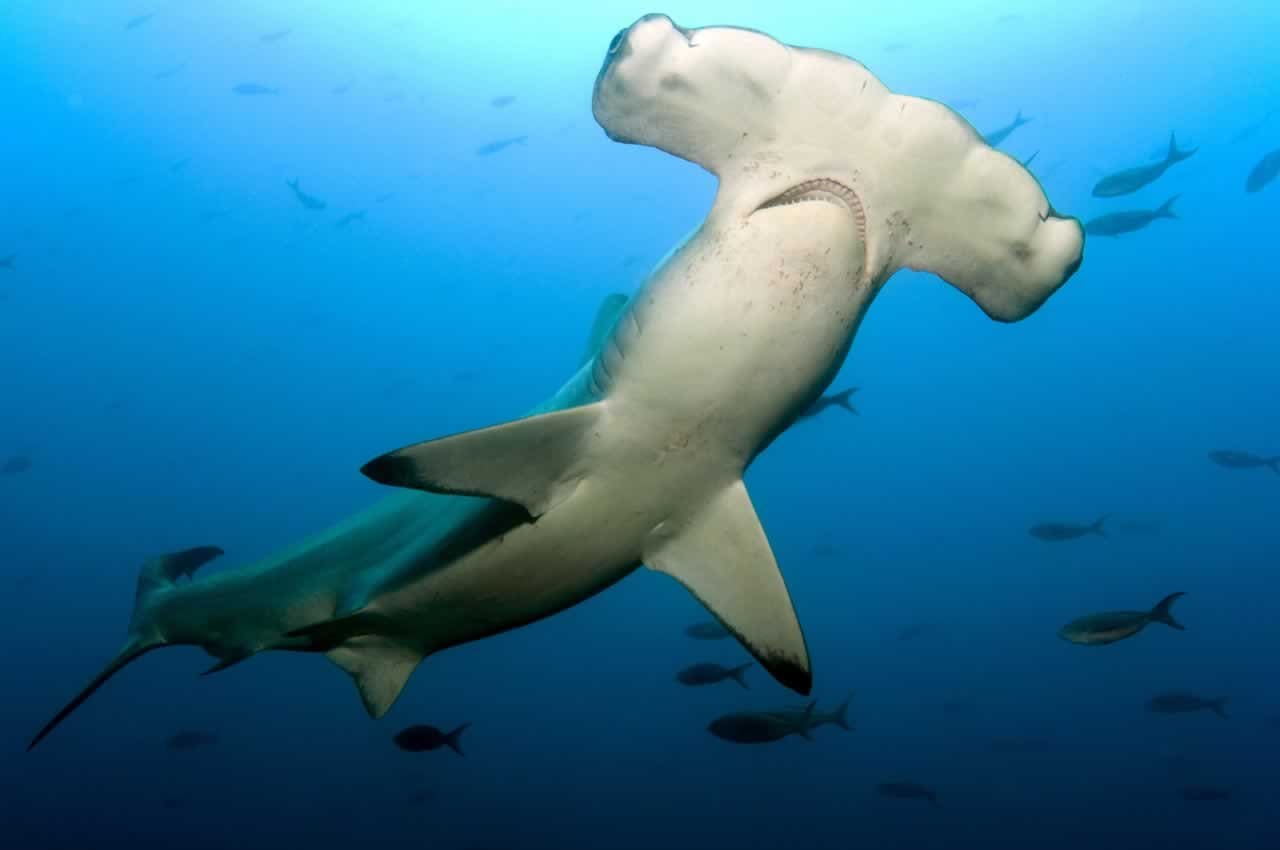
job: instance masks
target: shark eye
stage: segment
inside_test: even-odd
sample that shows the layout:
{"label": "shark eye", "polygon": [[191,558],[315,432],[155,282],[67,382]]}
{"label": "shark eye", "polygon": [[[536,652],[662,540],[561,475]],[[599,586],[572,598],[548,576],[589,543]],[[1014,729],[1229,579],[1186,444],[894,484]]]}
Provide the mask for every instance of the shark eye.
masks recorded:
{"label": "shark eye", "polygon": [[613,38],[609,45],[607,53],[610,55],[614,54],[619,48],[627,31],[626,29],[622,29]]}

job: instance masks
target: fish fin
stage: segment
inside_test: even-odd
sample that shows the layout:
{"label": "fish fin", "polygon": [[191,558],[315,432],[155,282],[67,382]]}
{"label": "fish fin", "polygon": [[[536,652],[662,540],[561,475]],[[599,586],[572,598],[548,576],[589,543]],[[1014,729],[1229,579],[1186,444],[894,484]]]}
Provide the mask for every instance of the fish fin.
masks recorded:
{"label": "fish fin", "polygon": [[812,743],[813,739],[810,728],[805,727],[796,727],[796,734],[807,742]]}
{"label": "fish fin", "polygon": [[358,611],[352,614],[320,622],[288,632],[285,638],[306,638],[311,642],[307,649],[325,652],[327,658],[352,677],[368,714],[375,719],[381,718],[395,702],[411,674],[426,654],[422,651],[399,640],[393,622],[383,614],[369,611]]}
{"label": "fish fin", "polygon": [[1280,476],[1280,456],[1267,460],[1267,466],[1274,472]]}
{"label": "fish fin", "polygon": [[1211,711],[1223,719],[1229,719],[1226,709],[1227,697],[1223,697],[1209,701],[1208,706]]}
{"label": "fish fin", "polygon": [[751,689],[744,675],[746,670],[753,666],[754,662],[749,662],[730,669],[728,675],[742,687],[745,689]]}
{"label": "fish fin", "polygon": [[380,483],[438,493],[492,497],[519,504],[535,519],[571,495],[585,476],[583,457],[596,437],[606,402],[597,402],[412,445],[375,458],[360,470],[367,476]]}
{"label": "fish fin", "polygon": [[471,724],[469,722],[462,724],[458,727],[445,735],[444,739],[447,746],[448,746],[460,756],[465,755],[461,747],[460,738],[462,734]]}
{"label": "fish fin", "polygon": [[668,574],[685,586],[744,646],[767,671],[782,684],[802,694],[808,694],[813,683],[806,643],[783,578],[741,478],[724,487],[696,512],[664,522],[652,531],[644,549],[643,561],[654,570]]}
{"label": "fish fin", "polygon": [[100,687],[121,670],[148,652],[166,644],[159,640],[144,640],[135,638],[128,641],[113,659],[68,703],[35,735],[28,745],[27,752],[31,751],[64,720],[95,693]]}
{"label": "fish fin", "polygon": [[854,415],[860,415],[857,409],[850,400],[850,396],[858,390],[858,387],[851,387],[835,394],[832,398],[832,402]]}
{"label": "fish fin", "polygon": [[580,365],[590,362],[602,348],[612,332],[615,325],[628,303],[629,299],[627,295],[620,293],[612,293],[604,298],[597,310],[591,329],[584,354],[580,361]]}
{"label": "fish fin", "polygon": [[1179,630],[1185,630],[1184,626],[1175,620],[1171,612],[1171,608],[1174,602],[1186,593],[1176,592],[1163,598],[1152,610],[1149,615],[1149,621],[1158,622]]}
{"label": "fish fin", "polygon": [[1198,148],[1179,150],[1176,143],[1175,133],[1171,131],[1170,138],[1169,147],[1167,155],[1167,162],[1171,165],[1189,158],[1197,152]]}
{"label": "fish fin", "polygon": [[1020,126],[1030,123],[1033,119],[1024,117],[1020,109],[1017,109],[1014,121],[1015,125]]}
{"label": "fish fin", "polygon": [[252,652],[244,652],[220,660],[215,664],[199,675],[206,676],[221,672],[242,662],[253,656]]}
{"label": "fish fin", "polygon": [[209,562],[224,554],[224,550],[215,546],[202,546],[170,553],[153,558],[144,563],[140,570],[135,598],[136,602],[142,602],[150,595],[173,586],[179,577],[185,575],[194,578],[194,573]]}
{"label": "fish fin", "polygon": [[851,692],[842,703],[837,708],[833,713],[832,720],[838,726],[846,731],[852,731],[852,727],[849,724],[847,714],[853,695]]}
{"label": "fish fin", "polygon": [[1109,517],[1109,515],[1104,514],[1097,519],[1089,528],[1089,531],[1100,536],[1107,536],[1104,526],[1104,524]]}
{"label": "fish fin", "polygon": [[1153,218],[1164,218],[1177,219],[1179,217],[1173,208],[1173,204],[1181,195],[1175,194],[1157,208],[1153,214]]}

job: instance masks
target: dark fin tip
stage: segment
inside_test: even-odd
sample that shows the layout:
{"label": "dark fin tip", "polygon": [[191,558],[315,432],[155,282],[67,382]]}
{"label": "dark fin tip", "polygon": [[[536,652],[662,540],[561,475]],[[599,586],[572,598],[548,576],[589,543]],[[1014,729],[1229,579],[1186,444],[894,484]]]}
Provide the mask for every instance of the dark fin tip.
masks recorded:
{"label": "dark fin tip", "polygon": [[360,468],[363,475],[378,483],[390,486],[406,486],[412,479],[412,465],[406,459],[394,452],[377,457]]}

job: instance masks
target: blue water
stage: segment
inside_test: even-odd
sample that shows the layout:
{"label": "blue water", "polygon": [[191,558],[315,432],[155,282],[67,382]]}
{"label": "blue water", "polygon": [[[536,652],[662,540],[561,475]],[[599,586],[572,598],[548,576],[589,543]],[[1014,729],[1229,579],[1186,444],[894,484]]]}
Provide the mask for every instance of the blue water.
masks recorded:
{"label": "blue water", "polygon": [[[672,2],[663,10],[684,26],[734,24],[857,57],[894,90],[952,102],[982,132],[1031,116],[1001,147],[1031,164],[1057,211],[1086,218],[1179,197],[1179,217],[1116,239],[1090,238],[1083,267],[1039,312],[1017,325],[994,324],[959,292],[926,274],[900,273],[875,303],[833,388],[857,384],[858,419],[835,409],[784,434],[751,468],[746,479],[805,628],[823,709],[853,692],[851,734],[832,726],[763,747],[733,747],[705,731],[716,714],[803,702],[753,668],[751,687],[681,688],[672,675],[694,661],[745,662],[732,642],[694,643],[681,630],[707,615],[674,581],[644,571],[553,619],[428,658],[384,720],[368,720],[346,676],[318,656],[269,652],[212,679],[197,649],[152,654],[120,675],[31,754],[28,739],[120,646],[141,561],[163,551],[214,543],[228,553],[212,570],[247,565],[383,495],[357,468],[392,447],[516,417],[552,392],[574,369],[600,298],[627,291],[707,213],[716,185],[707,173],[655,150],[610,143],[590,116],[590,89],[610,37],[650,8],[609,0],[575,3],[6,2],[0,9],[0,256],[17,255],[0,274],[0,459],[27,458],[31,467],[0,475],[0,844],[6,847],[881,848],[1259,848],[1280,846],[1280,680],[1276,675],[1280,479],[1266,470],[1223,470],[1205,456],[1220,447],[1280,455],[1280,288],[1274,268],[1280,184],[1246,195],[1249,169],[1280,142],[1279,14],[1267,0],[1190,8],[1155,2]],[[1158,626],[1102,649],[1067,645],[1055,631],[1081,613],[1148,606],[1176,589],[1183,634]],[[1089,197],[1103,174],[1161,157],[1171,130],[1198,153],[1137,194],[1112,201]],[[463,724],[466,755],[399,752],[390,737],[409,723]],[[1229,714],[1151,715],[1145,700],[1172,688],[1229,698]],[[1089,521],[1109,513],[1112,533],[1049,546],[1026,533],[1040,520]],[[877,783],[904,778],[936,789],[939,806],[878,796]],[[183,728],[216,732],[216,745],[174,753],[163,742]],[[1191,784],[1230,789],[1227,802],[1186,802],[1179,792]],[[1038,752],[996,752],[993,740],[1042,737]],[[306,210],[284,184],[295,177],[326,209]],[[528,138],[485,157],[476,148],[520,135]],[[242,82],[278,89],[276,94],[236,95]]]}

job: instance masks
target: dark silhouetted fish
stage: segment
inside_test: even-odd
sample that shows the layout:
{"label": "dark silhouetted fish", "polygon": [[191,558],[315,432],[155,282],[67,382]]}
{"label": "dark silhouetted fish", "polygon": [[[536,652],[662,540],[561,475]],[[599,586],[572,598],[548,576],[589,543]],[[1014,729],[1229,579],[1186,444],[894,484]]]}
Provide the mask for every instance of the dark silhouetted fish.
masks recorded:
{"label": "dark silhouetted fish", "polygon": [[782,709],[765,712],[781,720],[803,727],[806,734],[826,724],[835,725],[846,731],[852,731],[847,715],[852,698],[852,693],[834,711],[824,712],[818,709],[815,701],[806,706],[796,708]]}
{"label": "dark silhouetted fish", "polygon": [[815,400],[812,404],[796,417],[797,421],[814,417],[832,407],[839,407],[854,415],[860,415],[859,412],[850,400],[851,395],[858,391],[858,387],[854,386],[838,392],[824,395]]}
{"label": "dark silhouetted fish", "polygon": [[184,70],[187,66],[187,62],[182,62],[162,69],[152,74],[152,78],[159,80],[172,78]]}
{"label": "dark silhouetted fish", "polygon": [[1086,525],[1057,522],[1048,522],[1035,525],[1029,529],[1030,535],[1040,540],[1048,542],[1058,542],[1072,540],[1091,535],[1106,536],[1104,526],[1107,515],[1102,515],[1094,523]]}
{"label": "dark silhouetted fish", "polygon": [[15,266],[16,254],[10,254],[0,259],[0,269],[3,269],[11,271],[15,270]]}
{"label": "dark silhouetted fish", "polygon": [[218,736],[214,733],[198,730],[183,730],[172,735],[164,741],[166,748],[175,751],[187,751],[214,745],[218,742]]}
{"label": "dark silhouetted fish", "polygon": [[1175,195],[1154,210],[1129,210],[1107,214],[1093,219],[1085,223],[1084,228],[1087,235],[1115,237],[1140,230],[1159,219],[1178,219],[1172,206],[1179,196]]}
{"label": "dark silhouetted fish", "polygon": [[1151,611],[1123,611],[1103,612],[1085,616],[1072,621],[1059,630],[1059,636],[1072,643],[1083,645],[1107,645],[1135,635],[1151,623],[1161,623],[1177,630],[1186,629],[1171,616],[1171,605],[1185,593],[1177,592],[1165,597]]}
{"label": "dark silhouetted fish", "polygon": [[1269,468],[1280,475],[1280,456],[1272,457],[1263,457],[1246,452],[1230,450],[1215,450],[1209,452],[1208,456],[1212,462],[1222,467],[1232,469],[1253,469],[1265,467]]}
{"label": "dark silhouetted fish", "polygon": [[461,735],[469,727],[470,723],[464,723],[447,734],[434,726],[426,725],[415,725],[408,727],[397,734],[393,740],[400,749],[410,752],[422,752],[435,750],[447,746],[459,755],[464,755],[460,742]]}
{"label": "dark silhouetted fish", "polygon": [[1188,786],[1179,790],[1182,798],[1189,801],[1224,801],[1231,798],[1231,792],[1226,789],[1209,786]]}
{"label": "dark silhouetted fish", "polygon": [[1265,154],[1252,170],[1246,181],[1246,191],[1250,193],[1258,192],[1274,180],[1280,173],[1280,148]]}
{"label": "dark silhouetted fish", "polygon": [[349,213],[336,220],[335,227],[340,228],[344,228],[354,222],[359,221],[363,222],[365,219],[366,210],[361,210]]}
{"label": "dark silhouetted fish", "polygon": [[261,84],[249,82],[234,85],[231,90],[238,95],[248,96],[271,95],[279,94],[279,90],[275,88],[269,87]]}
{"label": "dark silhouetted fish", "polygon": [[516,101],[516,96],[512,95],[504,95],[495,97],[490,101],[490,105],[495,108],[504,108],[510,105]]}
{"label": "dark silhouetted fish", "polygon": [[[719,738],[733,743],[752,744],[775,742],[793,734],[809,739],[810,726],[807,720],[798,721],[783,712],[735,712],[718,717],[707,726],[709,732]],[[811,703],[805,713],[811,713],[816,705],[816,701]]]}
{"label": "dark silhouetted fish", "polygon": [[919,800],[926,800],[933,804],[937,805],[937,796],[935,791],[917,783],[909,781],[880,782],[876,787],[878,792],[881,796],[898,799]]}
{"label": "dark silhouetted fish", "polygon": [[1191,713],[1208,710],[1225,719],[1228,717],[1225,707],[1228,698],[1205,699],[1187,691],[1171,691],[1157,695],[1148,701],[1146,707],[1149,712],[1161,714],[1174,714]]}
{"label": "dark silhouetted fish", "polygon": [[277,42],[289,36],[292,32],[292,28],[286,28],[265,33],[259,36],[259,41],[265,43],[272,43]]}
{"label": "dark silhouetted fish", "polygon": [[676,674],[676,680],[682,684],[689,686],[701,686],[719,683],[731,679],[744,688],[750,688],[744,676],[746,670],[753,665],[752,661],[736,667],[728,668],[716,663],[700,663],[685,668]]}
{"label": "dark silhouetted fish", "polygon": [[701,640],[717,640],[732,637],[731,633],[720,623],[716,621],[704,621],[687,626],[684,631],[688,637]]}
{"label": "dark silhouetted fish", "polygon": [[993,147],[997,146],[1011,135],[1015,131],[1022,126],[1030,122],[1032,119],[1024,118],[1020,110],[1018,110],[1013,121],[1009,124],[995,130],[984,136],[984,139],[987,144]]}
{"label": "dark silhouetted fish", "polygon": [[31,468],[32,464],[32,458],[26,454],[15,454],[4,461],[0,468],[0,474],[7,475],[14,475],[25,472]]}
{"label": "dark silhouetted fish", "polygon": [[1094,197],[1107,198],[1121,196],[1135,192],[1152,183],[1164,174],[1171,166],[1192,156],[1198,149],[1181,150],[1177,148],[1175,136],[1171,132],[1167,154],[1164,160],[1152,164],[1124,169],[1104,177],[1093,187],[1092,193]]}
{"label": "dark silhouetted fish", "polygon": [[286,184],[292,191],[296,199],[308,210],[317,211],[325,209],[328,206],[326,202],[306,193],[300,189],[300,180],[296,177],[293,181],[286,180]]}
{"label": "dark silhouetted fish", "polygon": [[511,146],[518,144],[523,144],[529,138],[525,135],[522,135],[493,141],[480,146],[475,151],[476,155],[481,156],[487,156],[495,154]]}
{"label": "dark silhouetted fish", "polygon": [[155,13],[148,13],[133,17],[127,20],[124,25],[124,29],[129,30],[133,30],[142,26],[154,18]]}

